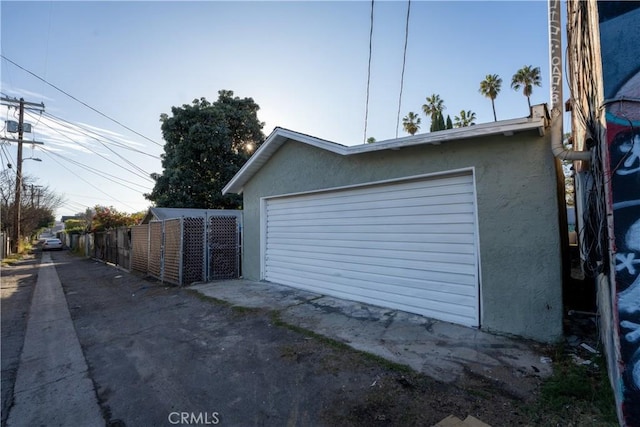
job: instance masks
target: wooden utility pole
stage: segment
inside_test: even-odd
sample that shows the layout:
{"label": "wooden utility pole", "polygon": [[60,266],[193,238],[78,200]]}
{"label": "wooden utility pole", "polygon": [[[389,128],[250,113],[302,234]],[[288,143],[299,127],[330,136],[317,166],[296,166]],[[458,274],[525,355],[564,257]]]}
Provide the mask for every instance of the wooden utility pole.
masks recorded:
{"label": "wooden utility pole", "polygon": [[24,115],[24,99],[20,97],[19,112],[18,137],[17,164],[16,165],[16,183],[14,205],[14,237],[12,245],[12,252],[16,254],[19,250],[20,231],[21,209],[21,199],[22,177],[22,163]]}
{"label": "wooden utility pole", "polygon": [[[38,104],[29,102],[25,102],[23,98],[19,100],[7,98],[1,98],[3,105],[14,106],[18,105],[19,112],[18,123],[18,140],[6,138],[2,138],[2,140],[17,142],[18,146],[17,152],[16,169],[16,182],[14,204],[14,213],[13,236],[11,249],[12,253],[17,253],[19,249],[20,234],[21,206],[22,174],[22,161],[24,125],[24,115],[25,105],[32,109],[36,109],[40,111],[44,111],[44,104]],[[43,144],[34,141],[32,143]]]}

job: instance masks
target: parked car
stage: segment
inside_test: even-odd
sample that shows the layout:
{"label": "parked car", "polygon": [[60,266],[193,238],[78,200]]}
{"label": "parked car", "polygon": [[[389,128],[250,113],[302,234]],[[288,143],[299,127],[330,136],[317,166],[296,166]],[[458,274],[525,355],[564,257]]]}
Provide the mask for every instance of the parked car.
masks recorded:
{"label": "parked car", "polygon": [[48,250],[62,250],[63,248],[63,244],[61,240],[57,238],[46,238],[42,244],[42,249],[43,251]]}

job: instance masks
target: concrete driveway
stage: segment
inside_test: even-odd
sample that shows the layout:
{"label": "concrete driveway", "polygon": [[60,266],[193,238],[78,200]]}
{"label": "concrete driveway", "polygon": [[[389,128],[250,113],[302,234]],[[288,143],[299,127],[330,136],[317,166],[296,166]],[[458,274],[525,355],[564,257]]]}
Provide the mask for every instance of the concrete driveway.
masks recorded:
{"label": "concrete driveway", "polygon": [[447,383],[457,382],[465,375],[479,375],[493,382],[498,386],[526,400],[539,384],[541,378],[546,378],[552,374],[552,366],[549,359],[543,355],[543,346],[534,342],[491,334],[475,329],[431,319],[401,311],[384,308],[313,293],[278,284],[243,280],[230,280],[194,285],[190,287],[204,295],[241,307],[275,310],[284,322],[342,342],[355,349],[374,354],[390,361],[408,366],[437,380]]}

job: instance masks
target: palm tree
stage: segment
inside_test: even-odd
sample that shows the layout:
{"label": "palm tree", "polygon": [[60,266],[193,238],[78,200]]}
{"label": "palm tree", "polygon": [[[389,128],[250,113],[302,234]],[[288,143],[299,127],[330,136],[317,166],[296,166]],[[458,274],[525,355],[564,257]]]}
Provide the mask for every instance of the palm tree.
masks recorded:
{"label": "palm tree", "polygon": [[486,76],[484,80],[480,82],[480,93],[486,97],[491,99],[494,118],[494,121],[497,121],[495,106],[494,102],[501,89],[502,79],[496,74],[491,74]]}
{"label": "palm tree", "polygon": [[470,110],[465,111],[461,109],[460,116],[455,116],[454,121],[454,126],[457,128],[470,126],[475,124],[474,122],[476,118],[476,114]]}
{"label": "palm tree", "polygon": [[513,75],[511,85],[512,88],[517,91],[522,87],[523,91],[523,95],[527,97],[529,109],[531,109],[530,98],[534,86],[541,86],[540,68],[538,67],[533,68],[532,66],[524,66]]}
{"label": "palm tree", "polygon": [[433,94],[425,99],[427,103],[422,106],[423,111],[426,116],[430,117],[431,121],[431,131],[434,131],[435,127],[437,123],[438,114],[441,114],[443,110],[445,110],[444,102],[438,94]]}
{"label": "palm tree", "polygon": [[405,131],[412,135],[413,135],[419,130],[421,121],[420,117],[415,112],[409,112],[403,119],[403,127]]}

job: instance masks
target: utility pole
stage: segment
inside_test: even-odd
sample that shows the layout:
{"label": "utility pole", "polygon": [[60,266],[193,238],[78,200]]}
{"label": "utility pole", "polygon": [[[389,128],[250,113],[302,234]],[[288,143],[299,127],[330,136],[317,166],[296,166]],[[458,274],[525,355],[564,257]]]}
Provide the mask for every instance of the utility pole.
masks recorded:
{"label": "utility pole", "polygon": [[[14,141],[18,143],[16,167],[16,181],[14,205],[14,220],[13,229],[12,252],[16,254],[19,250],[21,211],[22,170],[22,160],[24,125],[24,115],[25,105],[31,109],[35,109],[40,111],[44,111],[44,103],[40,104],[25,102],[23,98],[19,100],[7,98],[0,98],[4,105],[15,107],[17,102],[19,111],[18,134],[18,139],[14,140],[6,138],[0,138],[3,140]],[[34,141],[33,143],[42,144]]]}

